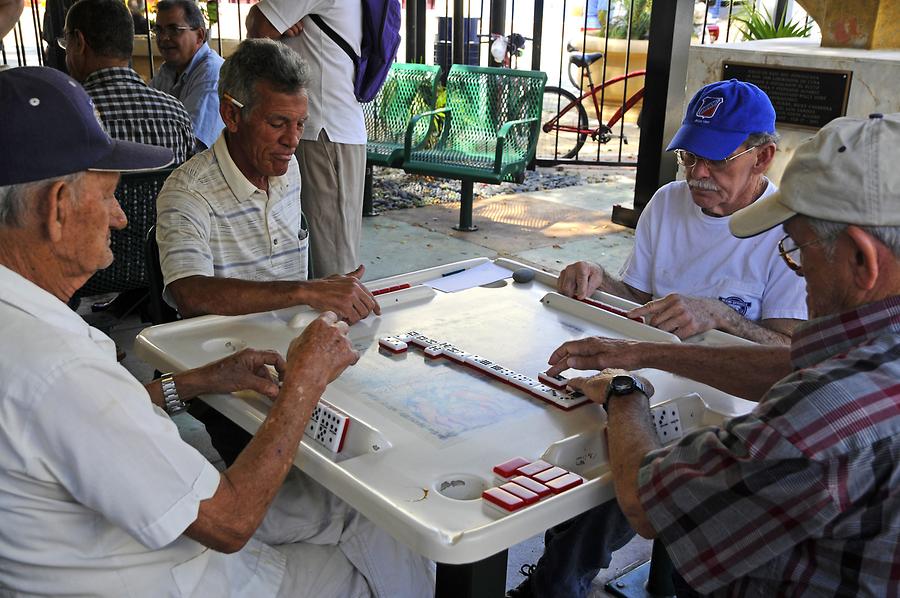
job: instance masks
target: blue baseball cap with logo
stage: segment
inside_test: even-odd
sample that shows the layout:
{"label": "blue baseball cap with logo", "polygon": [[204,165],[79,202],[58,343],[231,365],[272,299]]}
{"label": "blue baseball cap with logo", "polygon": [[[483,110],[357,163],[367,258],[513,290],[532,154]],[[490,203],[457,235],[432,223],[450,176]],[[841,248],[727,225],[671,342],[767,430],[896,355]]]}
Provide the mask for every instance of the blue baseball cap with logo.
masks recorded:
{"label": "blue baseball cap with logo", "polygon": [[171,149],[125,141],[111,139],[103,127],[91,99],[80,85],[64,73],[48,67],[19,67],[0,71],[0,187],[54,178],[87,170],[101,171],[128,172],[158,169],[172,163],[173,155]]}
{"label": "blue baseball cap with logo", "polygon": [[705,85],[691,99],[681,126],[668,146],[667,151],[682,149],[712,160],[722,160],[732,154],[752,133],[775,133],[775,111],[769,98],[758,86],[735,79]]}

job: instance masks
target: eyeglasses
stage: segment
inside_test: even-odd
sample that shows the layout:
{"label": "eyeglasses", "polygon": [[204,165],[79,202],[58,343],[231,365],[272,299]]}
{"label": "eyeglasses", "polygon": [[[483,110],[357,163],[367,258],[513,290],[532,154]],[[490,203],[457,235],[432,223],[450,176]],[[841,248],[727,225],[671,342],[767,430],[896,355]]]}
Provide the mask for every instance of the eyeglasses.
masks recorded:
{"label": "eyeglasses", "polygon": [[757,148],[759,146],[752,146],[745,150],[727,158],[719,160],[713,160],[701,157],[693,153],[686,150],[678,149],[674,150],[677,162],[681,166],[687,169],[695,167],[699,161],[704,162],[710,171],[721,171],[728,167],[730,162],[747,153]]}
{"label": "eyeglasses", "polygon": [[802,265],[799,260],[795,261],[789,254],[796,252],[802,248],[833,238],[834,237],[818,238],[803,244],[794,246],[788,249],[784,248],[787,242],[793,244],[793,242],[789,235],[785,235],[778,243],[778,251],[780,256],[784,261],[790,270],[799,273],[802,269]]}
{"label": "eyeglasses", "polygon": [[163,37],[163,36],[171,38],[179,37],[182,32],[189,30],[197,30],[198,28],[185,25],[169,25],[162,27],[155,25],[149,29],[151,34],[156,37]]}
{"label": "eyeglasses", "polygon": [[66,50],[67,48],[67,40],[69,33],[64,31],[62,36],[56,38],[56,43],[61,49]]}

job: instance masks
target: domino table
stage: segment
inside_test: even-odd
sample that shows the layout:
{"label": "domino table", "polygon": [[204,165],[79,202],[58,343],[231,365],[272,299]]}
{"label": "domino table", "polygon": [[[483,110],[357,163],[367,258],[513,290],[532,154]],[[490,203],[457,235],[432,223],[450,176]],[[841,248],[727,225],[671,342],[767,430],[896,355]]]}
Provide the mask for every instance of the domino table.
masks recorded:
{"label": "domino table", "polygon": [[[565,394],[564,383],[541,376],[550,353],[563,342],[591,335],[680,343],[677,337],[619,315],[628,303],[599,292],[587,303],[555,294],[556,277],[537,271],[531,282],[513,283],[512,273],[523,265],[499,258],[491,264],[509,272],[501,281],[447,293],[421,283],[447,275],[462,276],[492,261],[478,258],[366,283],[377,295],[383,315],[369,317],[351,327],[349,337],[362,358],[328,387],[297,451],[294,464],[415,551],[438,562],[438,596],[503,596],[507,548],[614,497],[604,441],[606,414],[595,404],[553,400],[548,391]],[[300,307],[236,317],[208,316],[147,328],[135,339],[136,354],[160,370],[179,371],[206,363],[245,347],[270,348],[285,352],[291,340],[318,314],[307,307]],[[749,411],[753,404],[692,381],[655,370],[642,371],[657,390],[652,400],[655,425],[663,442],[674,441],[689,430]],[[268,400],[251,392],[202,397],[206,402],[249,431],[254,433],[270,408]],[[725,334],[699,337],[700,342],[730,342]]]}

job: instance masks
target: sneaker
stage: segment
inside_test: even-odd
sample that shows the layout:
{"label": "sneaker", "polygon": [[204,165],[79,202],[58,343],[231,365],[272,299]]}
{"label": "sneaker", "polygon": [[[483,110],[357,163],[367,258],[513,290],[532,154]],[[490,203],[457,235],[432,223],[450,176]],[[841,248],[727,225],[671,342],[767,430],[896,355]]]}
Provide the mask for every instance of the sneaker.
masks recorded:
{"label": "sneaker", "polygon": [[525,564],[520,567],[520,574],[526,577],[516,588],[507,591],[506,598],[534,598],[535,596],[531,587],[531,577],[537,567],[533,564]]}

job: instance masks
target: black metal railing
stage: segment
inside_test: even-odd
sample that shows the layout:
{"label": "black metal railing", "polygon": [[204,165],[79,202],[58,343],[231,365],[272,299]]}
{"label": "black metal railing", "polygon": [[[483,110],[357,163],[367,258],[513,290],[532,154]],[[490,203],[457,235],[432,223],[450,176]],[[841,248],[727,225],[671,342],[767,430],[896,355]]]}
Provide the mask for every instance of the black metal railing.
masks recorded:
{"label": "black metal railing", "polygon": [[[579,123],[546,127],[542,135],[545,147],[538,155],[538,164],[570,163],[579,164],[635,165],[637,161],[643,105],[641,99],[629,102],[645,86],[642,75],[624,76],[644,70],[648,44],[648,23],[653,0],[418,0],[403,0],[406,44],[401,44],[398,61],[436,63],[448,70],[451,63],[500,65],[489,50],[496,35],[520,34],[526,41],[520,52],[508,62],[511,68],[542,70],[548,73],[548,85],[582,100],[568,110],[570,122],[575,114]],[[61,34],[61,24],[47,18],[47,10],[36,0],[31,0],[14,30],[5,38],[0,55],[3,63],[15,66],[44,64],[53,44],[46,42]],[[738,20],[746,0],[700,0],[694,4],[693,43],[706,44],[741,40]],[[210,19],[210,45],[221,54],[228,52],[231,44],[245,36],[244,20],[253,0],[201,3]],[[138,72],[151,77],[159,64],[155,43],[148,36],[137,36],[135,56],[143,62]],[[586,64],[585,55],[601,51],[604,57],[583,68],[572,62],[572,57]],[[544,114],[545,123],[567,107],[559,99]],[[47,0],[51,11],[70,4],[75,0]],[[146,22],[153,22],[153,14],[144,2],[140,8]],[[789,0],[779,0],[775,15],[784,15]]]}

